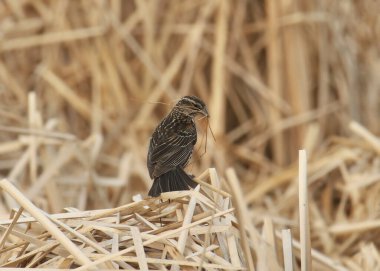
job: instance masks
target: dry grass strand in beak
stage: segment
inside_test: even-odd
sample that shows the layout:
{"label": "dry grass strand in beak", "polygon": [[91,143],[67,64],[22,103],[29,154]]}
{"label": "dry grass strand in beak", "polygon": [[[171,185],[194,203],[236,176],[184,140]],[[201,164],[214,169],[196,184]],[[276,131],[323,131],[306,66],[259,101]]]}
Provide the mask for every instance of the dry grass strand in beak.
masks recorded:
{"label": "dry grass strand in beak", "polygon": [[[205,135],[204,152],[201,154],[199,159],[198,160],[204,155],[207,153],[207,146],[208,134],[208,130],[210,130],[212,137],[214,140],[214,142],[216,142],[216,138],[215,138],[214,134],[210,125],[209,118],[210,117],[205,115],[200,118],[197,120],[201,120],[205,118],[207,119],[207,126]],[[203,134],[201,141],[201,143],[198,149],[197,150],[198,153],[199,151],[202,146],[202,144],[204,136]]]}
{"label": "dry grass strand in beak", "polygon": [[216,141],[216,139],[211,127],[209,120],[209,115],[207,118],[207,124],[211,134],[214,140],[215,143]]}

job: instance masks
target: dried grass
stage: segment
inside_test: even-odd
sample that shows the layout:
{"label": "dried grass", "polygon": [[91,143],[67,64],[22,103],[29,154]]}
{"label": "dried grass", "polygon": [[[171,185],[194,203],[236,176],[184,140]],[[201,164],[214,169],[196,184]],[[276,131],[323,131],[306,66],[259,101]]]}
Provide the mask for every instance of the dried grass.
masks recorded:
{"label": "dried grass", "polygon": [[[97,268],[193,270],[202,266],[210,270],[222,269],[293,270],[312,265],[313,270],[376,270],[380,268],[379,240],[380,146],[380,118],[379,5],[374,1],[209,1],[55,0],[5,0],[0,3],[0,177],[8,180],[2,182],[0,209],[0,265],[60,268],[87,267],[99,261]],[[144,195],[151,184],[145,165],[147,143],[153,128],[180,96],[196,94],[208,103],[216,143],[207,139],[207,153],[203,155],[206,123],[200,121],[199,145],[188,170],[196,174],[211,168],[199,177],[200,191],[168,193],[162,203],[149,199],[134,202],[133,197],[139,193]],[[308,158],[307,173],[299,191],[297,160],[299,149],[306,149]]]}

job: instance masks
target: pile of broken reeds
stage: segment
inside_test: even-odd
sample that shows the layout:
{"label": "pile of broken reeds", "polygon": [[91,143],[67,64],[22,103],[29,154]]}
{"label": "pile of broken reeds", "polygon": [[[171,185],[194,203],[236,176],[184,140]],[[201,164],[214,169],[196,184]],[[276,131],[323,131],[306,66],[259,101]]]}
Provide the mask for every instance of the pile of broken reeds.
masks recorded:
{"label": "pile of broken reeds", "polygon": [[212,186],[199,180],[202,185],[202,194],[198,186],[194,191],[172,192],[163,194],[160,199],[138,199],[134,202],[117,208],[89,211],[80,211],[74,208],[67,208],[65,213],[49,215],[35,206],[7,180],[0,181],[0,187],[22,206],[13,214],[11,219],[0,221],[0,228],[4,230],[0,242],[0,267],[69,268],[79,267],[84,270],[94,267],[110,269],[145,270],[161,270],[171,266],[173,270],[182,270],[186,267],[225,270],[242,270],[245,264],[242,255],[242,249],[239,244],[239,233],[229,194],[220,190],[220,184],[215,171],[211,169]]}
{"label": "pile of broken reeds", "polygon": [[[309,271],[313,263],[314,270],[348,270],[336,260],[312,248],[311,243],[310,225],[320,225],[321,221],[310,221],[309,209],[306,153],[303,149],[300,153],[299,176],[299,214],[300,242],[293,238],[290,228],[280,231],[271,218],[265,215],[260,222],[259,215],[253,219],[260,224],[260,229],[249,221],[251,215],[245,204],[242,192],[234,169],[227,169],[227,182],[222,186],[228,186],[234,197],[220,189],[222,185],[214,169],[210,169],[195,180],[200,184],[193,190],[163,193],[159,198],[141,199],[141,196],[135,197],[135,202],[111,209],[81,211],[75,208],[65,208],[66,213],[48,214],[37,207],[6,179],[0,181],[0,188],[21,206],[12,212],[10,219],[0,221],[0,228],[3,233],[0,240],[0,267],[57,268],[86,270],[94,267],[110,269],[143,270],[194,270],[203,268],[207,270],[254,270],[256,265],[257,270],[295,270],[295,256]],[[361,226],[337,225],[330,230],[330,234],[346,233],[366,230],[377,225],[374,221]],[[351,267],[369,260],[373,262],[372,258],[360,253],[355,258],[343,260]],[[278,246],[283,247],[283,254],[279,253]],[[315,219],[315,210],[311,216]],[[352,243],[356,238],[350,238]]]}
{"label": "pile of broken reeds", "polygon": [[[142,199],[137,197],[133,203],[111,209],[83,211],[73,208],[66,208],[65,213],[55,214],[48,214],[37,207],[6,179],[0,181],[0,188],[16,201],[21,207],[11,213],[11,219],[0,220],[0,228],[3,232],[0,241],[0,266],[17,268],[51,268],[88,270],[94,268],[137,270],[194,270],[203,268],[207,270],[254,270],[255,266],[260,270],[281,270],[282,263],[278,254],[277,247],[282,239],[285,270],[293,270],[293,250],[301,252],[301,263],[311,264],[312,258],[316,264],[337,270],[346,270],[331,259],[317,251],[311,251],[310,243],[304,242],[310,238],[307,231],[300,243],[292,239],[290,230],[282,230],[282,237],[279,231],[275,229],[270,217],[263,220],[262,234],[248,221],[249,213],[243,201],[243,194],[239,186],[234,169],[227,170],[228,184],[233,193],[233,198],[221,189],[222,185],[214,169],[210,169],[196,180],[199,184],[194,190],[163,193],[159,198]],[[306,160],[302,159],[304,164],[300,167],[303,172],[302,184],[306,185]],[[308,218],[305,211],[306,217],[299,219],[304,226]],[[299,205],[308,206],[307,200]],[[237,208],[232,207],[232,201]]]}

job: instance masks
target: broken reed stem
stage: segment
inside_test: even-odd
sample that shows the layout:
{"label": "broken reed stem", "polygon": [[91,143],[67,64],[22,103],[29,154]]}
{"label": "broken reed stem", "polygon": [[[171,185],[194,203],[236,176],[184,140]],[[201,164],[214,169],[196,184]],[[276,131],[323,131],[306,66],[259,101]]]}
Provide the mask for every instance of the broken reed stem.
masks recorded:
{"label": "broken reed stem", "polygon": [[100,36],[104,34],[106,30],[106,26],[98,26],[96,27],[86,28],[67,31],[57,32],[51,32],[46,34],[27,37],[16,38],[8,40],[2,43],[0,47],[0,51],[5,51],[25,49],[26,48],[44,45],[74,41],[74,40],[87,39],[91,37],[95,37]]}
{"label": "broken reed stem", "polygon": [[[251,251],[248,240],[249,237],[246,233],[245,227],[249,227],[252,226],[250,221],[247,219],[250,217],[248,213],[247,207],[244,201],[244,197],[237,177],[235,172],[232,168],[228,168],[226,172],[227,178],[230,184],[233,196],[232,201],[233,199],[234,205],[236,207],[236,211],[239,224],[240,238],[242,245],[244,253],[246,264],[249,270],[255,271],[255,269],[252,256]],[[252,233],[251,237],[254,244],[258,247],[258,239],[254,240],[255,235],[256,234]]]}
{"label": "broken reed stem", "polygon": [[308,190],[307,175],[307,158],[305,150],[300,150],[299,153],[299,220],[300,232],[301,254],[301,271],[312,271],[311,258],[311,243],[310,238],[309,215]]}
{"label": "broken reed stem", "polygon": [[350,121],[349,127],[354,133],[363,138],[375,149],[378,154],[380,154],[380,139],[373,134],[366,128],[362,125],[357,122],[353,121],[351,123]]}
{"label": "broken reed stem", "polygon": [[212,185],[210,185],[210,184],[203,181],[198,178],[194,178],[193,180],[199,184],[225,197],[231,197],[231,195],[229,193],[217,188]]}
{"label": "broken reed stem", "polygon": [[[190,201],[188,205],[187,211],[183,219],[183,223],[182,226],[185,226],[191,223],[196,205],[197,201],[197,196],[196,198],[195,193],[192,193],[192,195]],[[179,237],[178,241],[177,248],[180,253],[183,253],[185,249],[186,241],[188,237],[188,235],[189,229],[185,229],[187,230],[182,231]],[[199,192],[200,188],[199,184],[194,190],[194,191]]]}
{"label": "broken reed stem", "polygon": [[141,234],[138,228],[136,227],[131,227],[131,234],[133,238],[135,246],[136,255],[138,260],[139,268],[139,270],[144,271],[148,271],[148,265],[147,258],[145,253],[143,244]]}
{"label": "broken reed stem", "polygon": [[364,232],[367,232],[380,228],[380,219],[375,219],[373,220],[364,221],[358,222],[350,222],[335,224],[329,227],[329,232],[333,234],[338,236],[341,235],[345,235],[354,233],[356,234]]}
{"label": "broken reed stem", "polygon": [[85,256],[79,248],[70,241],[46,216],[28,199],[7,180],[4,179],[0,181],[0,186],[3,190],[9,194],[27,211],[53,236],[68,250],[79,263],[85,265],[93,262]]}
{"label": "broken reed stem", "polygon": [[0,125],[0,130],[1,132],[5,132],[21,134],[31,135],[50,138],[62,140],[72,141],[77,140],[76,136],[72,134],[56,132],[48,131],[44,130],[40,130],[28,128],[13,127],[9,126],[4,126]]}
{"label": "broken reed stem", "polygon": [[[192,193],[192,195],[190,201],[188,205],[187,211],[183,219],[182,227],[187,225],[190,224],[193,216],[197,201],[197,196],[196,198],[195,193]],[[180,235],[178,239],[177,248],[179,253],[183,254],[185,250],[186,242],[188,237],[189,229],[186,229],[180,233]],[[178,265],[176,266],[172,266],[171,270],[174,271],[180,270]],[[194,191],[199,192],[200,189],[200,185],[197,185]]]}
{"label": "broken reed stem", "polygon": [[284,271],[293,271],[294,269],[293,265],[294,259],[292,248],[292,239],[291,230],[289,229],[286,229],[282,230],[282,242],[283,246],[284,266]]}
{"label": "broken reed stem", "polygon": [[0,250],[1,250],[8,236],[11,232],[13,228],[17,223],[17,222],[23,211],[24,210],[23,207],[20,207],[13,219],[12,223],[8,226],[7,230],[5,231],[0,240]]}

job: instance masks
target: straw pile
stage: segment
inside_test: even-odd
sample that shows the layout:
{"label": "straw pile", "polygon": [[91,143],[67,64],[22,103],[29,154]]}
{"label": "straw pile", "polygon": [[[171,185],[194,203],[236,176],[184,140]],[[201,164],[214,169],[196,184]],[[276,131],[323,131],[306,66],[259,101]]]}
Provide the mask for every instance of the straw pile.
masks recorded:
{"label": "straw pile", "polygon": [[[7,264],[29,253],[38,252],[13,266],[47,266],[74,267],[84,264],[73,256],[82,255],[93,262],[133,244],[137,249],[99,266],[106,268],[168,268],[174,262],[150,262],[151,258],[163,257],[162,261],[188,261],[180,269],[215,263],[214,270],[222,266],[264,269],[271,263],[271,270],[296,269],[301,264],[312,264],[313,270],[380,270],[379,215],[379,182],[380,54],[379,5],[372,0],[354,1],[244,1],[212,0],[208,1],[84,0],[0,0],[0,177],[6,179],[23,194],[17,197],[1,189],[0,215],[1,219],[0,240],[0,264]],[[220,178],[219,194],[209,186],[215,178],[208,170],[199,178],[203,181],[200,191],[165,195],[172,201],[143,200],[132,204],[135,194],[145,195],[151,183],[145,166],[148,141],[153,129],[178,98],[188,94],[198,95],[208,105],[216,141],[206,140],[206,124],[200,121],[198,145],[188,171],[197,176],[208,168],[215,168]],[[184,251],[179,250],[180,232],[145,247],[144,242],[195,223],[204,219],[212,219],[192,225],[186,238]],[[193,197],[197,200],[192,220],[184,221]],[[25,206],[36,206],[36,213],[19,209],[23,198],[31,201]],[[309,167],[302,158],[297,168],[298,149],[306,149]],[[62,240],[51,233],[43,222],[34,220],[41,214]],[[36,252],[38,244],[56,245]],[[68,253],[66,238],[73,244],[68,247],[79,253]],[[235,208],[218,219],[211,216]],[[193,246],[207,244],[208,251]],[[225,243],[236,242],[236,249]],[[158,222],[158,213],[165,214]],[[209,252],[218,256],[210,259]],[[69,229],[78,229],[76,235]],[[161,210],[173,210],[167,214]]]}
{"label": "straw pile", "polygon": [[6,229],[0,241],[1,267],[71,268],[80,266],[82,271],[94,267],[110,269],[147,270],[162,270],[166,266],[172,266],[172,270],[182,270],[186,267],[194,267],[223,270],[242,270],[244,265],[239,255],[241,251],[238,240],[239,231],[236,227],[237,221],[233,214],[229,195],[217,188],[220,184],[215,172],[212,169],[211,174],[214,186],[204,189],[204,194],[199,193],[199,186],[193,191],[174,192],[166,193],[161,197],[161,201],[154,199],[142,200],[112,209],[91,211],[80,211],[74,208],[67,208],[64,214],[47,215],[31,203],[10,183],[6,180],[1,181],[0,186],[23,206],[13,215],[13,219],[0,221],[0,228]]}

